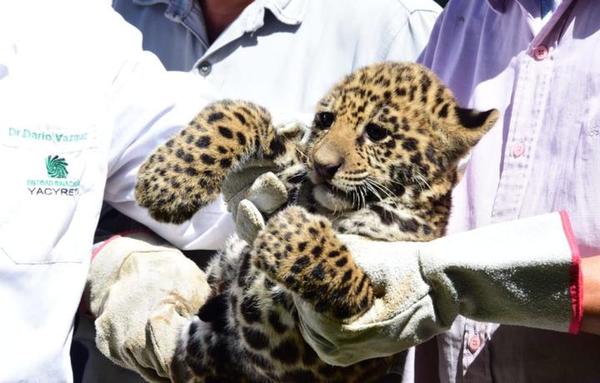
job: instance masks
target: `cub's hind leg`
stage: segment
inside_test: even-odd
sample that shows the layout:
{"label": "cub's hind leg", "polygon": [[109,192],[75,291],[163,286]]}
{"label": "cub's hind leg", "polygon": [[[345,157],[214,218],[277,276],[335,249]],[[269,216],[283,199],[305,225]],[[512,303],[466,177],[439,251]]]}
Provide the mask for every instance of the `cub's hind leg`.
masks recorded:
{"label": "cub's hind leg", "polygon": [[208,300],[200,309],[197,315],[183,328],[176,358],[179,370],[176,381],[186,382],[190,381],[208,383],[216,382],[227,383],[242,382],[247,381],[240,370],[234,367],[236,362],[228,342],[235,337],[228,325],[230,312],[228,305],[228,294],[224,293],[215,296]]}

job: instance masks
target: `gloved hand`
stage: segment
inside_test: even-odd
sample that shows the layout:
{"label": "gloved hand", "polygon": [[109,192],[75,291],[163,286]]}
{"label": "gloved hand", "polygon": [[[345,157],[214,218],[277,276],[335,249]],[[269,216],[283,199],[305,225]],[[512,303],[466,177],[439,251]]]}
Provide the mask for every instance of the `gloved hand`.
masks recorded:
{"label": "gloved hand", "polygon": [[275,166],[272,162],[264,160],[249,161],[245,166],[226,177],[222,189],[223,196],[234,219],[238,236],[250,244],[265,224],[263,214],[267,215],[273,212],[288,201],[288,194],[285,184],[273,173]]}
{"label": "gloved hand", "polygon": [[566,215],[555,213],[521,220],[492,225],[464,233],[452,235],[426,243],[368,241],[356,236],[340,236],[341,240],[348,246],[356,262],[369,276],[375,288],[383,292],[368,311],[350,323],[343,323],[314,311],[311,306],[300,298],[294,297],[299,314],[301,331],[305,339],[326,363],[344,366],[366,359],[391,355],[423,342],[448,329],[458,314],[477,320],[578,333],[582,315],[581,278],[578,252]]}
{"label": "gloved hand", "polygon": [[178,250],[168,246],[158,245],[157,238],[142,233],[128,236],[116,236],[104,242],[91,263],[84,297],[95,320],[97,348],[107,357],[118,365],[135,371],[151,382],[170,382],[173,372],[172,360],[175,353],[181,327],[195,314],[208,297],[210,290],[204,273]]}
{"label": "gloved hand", "polygon": [[[269,215],[286,203],[288,199],[288,192],[286,186],[275,174],[277,167],[272,161],[262,160],[250,160],[242,167],[225,178],[222,189],[223,196],[234,219],[237,234],[248,243],[252,243],[257,234],[265,225],[264,215]],[[289,117],[285,118],[280,116],[292,116],[288,113],[274,113],[272,124],[279,134],[295,137],[300,140],[307,131],[307,125],[300,120],[306,120],[306,116]]]}

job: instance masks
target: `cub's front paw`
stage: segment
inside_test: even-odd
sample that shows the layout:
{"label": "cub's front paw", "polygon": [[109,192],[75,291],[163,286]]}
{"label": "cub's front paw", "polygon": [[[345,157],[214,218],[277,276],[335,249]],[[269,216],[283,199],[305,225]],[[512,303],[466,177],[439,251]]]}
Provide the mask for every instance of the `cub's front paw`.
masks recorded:
{"label": "cub's front paw", "polygon": [[348,250],[336,237],[330,222],[324,217],[311,214],[301,207],[289,207],[271,218],[264,229],[258,235],[253,245],[252,261],[272,279],[316,306],[316,311],[330,314],[339,319],[347,319],[365,312],[373,303],[373,290],[369,278],[354,262]]}
{"label": "cub's front paw", "polygon": [[242,161],[260,152],[264,154],[274,155],[275,149],[284,148],[284,144],[277,140],[271,127],[269,114],[264,108],[247,102],[225,100],[214,103],[204,108],[185,128],[158,148],[144,163],[140,169],[135,192],[136,199],[141,206],[148,208],[150,215],[161,222],[181,223],[189,219],[200,209],[215,200],[221,191],[225,177]]}

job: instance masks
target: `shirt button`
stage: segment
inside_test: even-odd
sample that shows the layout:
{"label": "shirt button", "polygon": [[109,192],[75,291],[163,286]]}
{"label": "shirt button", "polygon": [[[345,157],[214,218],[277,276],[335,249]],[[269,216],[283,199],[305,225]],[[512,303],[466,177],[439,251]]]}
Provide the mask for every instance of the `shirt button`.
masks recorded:
{"label": "shirt button", "polygon": [[525,150],[525,146],[521,143],[518,143],[512,146],[512,154],[514,158],[518,158],[522,156],[524,154]]}
{"label": "shirt button", "polygon": [[202,61],[198,66],[199,73],[203,76],[208,76],[210,73],[212,69],[212,67],[211,63],[207,61]]}
{"label": "shirt button", "polygon": [[535,60],[540,61],[541,61],[547,58],[549,53],[548,48],[544,45],[539,45],[533,49],[533,56]]}
{"label": "shirt button", "polygon": [[481,340],[478,334],[473,334],[475,335],[471,335],[468,341],[468,349],[473,353],[477,351],[480,348],[481,344]]}

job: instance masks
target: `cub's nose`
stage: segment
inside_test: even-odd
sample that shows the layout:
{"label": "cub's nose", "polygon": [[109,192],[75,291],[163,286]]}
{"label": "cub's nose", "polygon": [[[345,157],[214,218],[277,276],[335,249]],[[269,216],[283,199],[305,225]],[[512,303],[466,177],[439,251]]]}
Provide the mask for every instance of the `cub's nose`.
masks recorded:
{"label": "cub's nose", "polygon": [[337,171],[341,166],[343,162],[342,160],[331,163],[322,163],[315,161],[314,166],[315,170],[319,176],[323,178],[328,180],[332,179]]}

